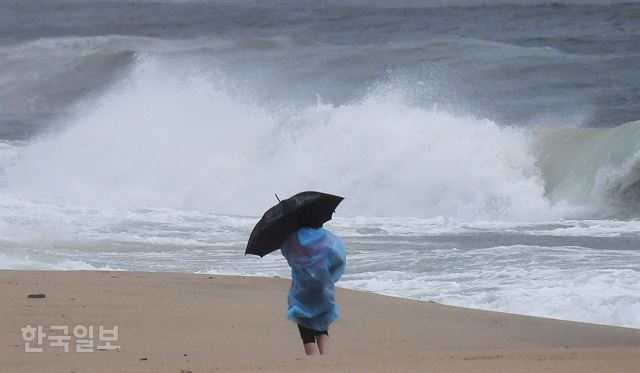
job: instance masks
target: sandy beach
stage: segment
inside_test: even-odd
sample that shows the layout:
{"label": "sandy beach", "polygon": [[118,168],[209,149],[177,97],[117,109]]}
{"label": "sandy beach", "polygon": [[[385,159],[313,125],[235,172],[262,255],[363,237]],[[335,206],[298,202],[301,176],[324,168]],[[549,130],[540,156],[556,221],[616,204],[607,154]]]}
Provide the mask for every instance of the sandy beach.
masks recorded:
{"label": "sandy beach", "polygon": [[[289,281],[285,279],[161,273],[72,271],[0,271],[0,372],[164,372],[251,371],[293,372],[300,371],[337,372],[391,371],[418,372],[640,372],[640,330],[571,322],[467,309],[341,289],[336,294],[344,315],[330,329],[331,347],[330,356],[305,357],[295,325],[284,318]],[[42,352],[26,352],[21,328],[41,326],[46,335],[41,342]],[[89,352],[77,352],[75,331],[86,334],[90,326],[94,327],[93,345]],[[49,337],[64,334],[61,328],[52,332],[51,326],[68,326],[69,352]],[[29,294],[45,294],[45,298],[28,298]],[[117,339],[107,333],[118,327]],[[109,336],[112,349],[103,349]],[[98,332],[100,325],[107,331],[101,337]],[[37,338],[30,343],[30,348],[37,348]]]}

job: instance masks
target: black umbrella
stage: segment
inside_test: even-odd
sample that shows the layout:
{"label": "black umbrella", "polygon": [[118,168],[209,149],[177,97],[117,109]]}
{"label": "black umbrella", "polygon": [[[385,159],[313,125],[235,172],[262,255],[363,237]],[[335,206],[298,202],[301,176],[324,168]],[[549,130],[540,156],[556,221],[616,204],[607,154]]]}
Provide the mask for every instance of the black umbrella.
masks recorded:
{"label": "black umbrella", "polygon": [[333,213],[338,205],[344,198],[325,193],[310,191],[305,191],[297,194],[280,202],[265,212],[263,216],[253,229],[248,242],[245,254],[253,254],[261,257],[280,248],[290,234],[305,226],[318,227],[332,218]]}

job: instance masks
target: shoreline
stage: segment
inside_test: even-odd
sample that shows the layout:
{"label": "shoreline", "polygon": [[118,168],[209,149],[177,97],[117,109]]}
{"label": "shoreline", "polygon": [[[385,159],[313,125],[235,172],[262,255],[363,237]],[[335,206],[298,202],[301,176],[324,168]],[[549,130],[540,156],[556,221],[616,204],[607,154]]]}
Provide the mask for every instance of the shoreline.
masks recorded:
{"label": "shoreline", "polygon": [[[409,301],[415,301],[425,303],[430,303],[462,309],[518,316],[531,317],[550,320],[602,326],[628,329],[635,330],[640,330],[640,326],[636,327],[634,326],[610,324],[578,320],[566,319],[541,315],[518,313],[493,309],[476,308],[468,306],[443,303],[428,299],[420,299],[399,295],[360,289],[356,289],[340,286],[340,281],[336,285],[336,289],[340,289],[368,294],[372,294]],[[0,269],[0,272],[41,272],[62,273],[67,272],[108,273],[123,273],[160,274],[206,276],[237,278],[244,278],[269,279],[290,281],[290,278],[276,275],[269,276],[245,274],[222,274],[198,272],[166,271],[148,271],[128,270],[116,268],[92,268],[88,269]]]}
{"label": "shoreline", "polygon": [[[617,372],[632,371],[640,366],[640,329],[575,322],[471,309],[341,288],[335,294],[343,316],[330,329],[330,355],[326,357],[305,357],[295,324],[285,319],[286,299],[290,281],[286,279],[245,276],[231,276],[161,272],[0,270],[0,303],[3,309],[0,319],[0,368],[3,372],[58,371],[168,371],[300,371],[417,371],[550,371]],[[84,353],[74,352],[76,337],[70,339],[70,353],[43,341],[43,352],[27,353],[20,330],[26,326],[90,326],[110,328],[117,324],[119,349]],[[45,298],[30,299],[27,295],[44,292]]]}

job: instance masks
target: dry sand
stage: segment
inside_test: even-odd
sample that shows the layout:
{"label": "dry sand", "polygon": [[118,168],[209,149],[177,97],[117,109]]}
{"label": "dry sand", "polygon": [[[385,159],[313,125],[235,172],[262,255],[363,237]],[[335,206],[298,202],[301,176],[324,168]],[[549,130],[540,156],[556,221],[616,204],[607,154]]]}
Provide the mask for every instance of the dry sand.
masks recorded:
{"label": "dry sand", "polygon": [[[295,325],[284,318],[289,281],[282,279],[161,273],[111,272],[0,271],[0,372],[206,372],[210,371],[335,372],[582,372],[640,372],[640,330],[561,321],[460,308],[341,289],[336,294],[344,315],[330,329],[331,353],[327,356],[305,357]],[[95,327],[94,343],[99,344],[98,325],[119,327],[118,350],[75,353],[75,339],[71,339],[70,352],[64,352],[62,347],[50,346],[47,337],[43,343],[43,352],[27,353],[20,329],[27,325],[42,326],[45,334],[52,325],[74,327],[79,325]],[[46,299],[28,299],[27,294],[46,293]]]}

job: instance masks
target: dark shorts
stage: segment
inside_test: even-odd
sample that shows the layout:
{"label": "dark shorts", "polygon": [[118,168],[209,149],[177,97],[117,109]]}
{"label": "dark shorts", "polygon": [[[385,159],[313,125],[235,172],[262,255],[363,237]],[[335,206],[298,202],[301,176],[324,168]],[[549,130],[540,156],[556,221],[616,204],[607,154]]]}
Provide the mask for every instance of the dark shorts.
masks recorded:
{"label": "dark shorts", "polygon": [[328,331],[326,330],[320,331],[312,329],[307,328],[298,324],[298,328],[300,333],[300,335],[303,341],[303,344],[311,343],[315,343],[316,341],[316,337],[323,334],[328,336]]}

